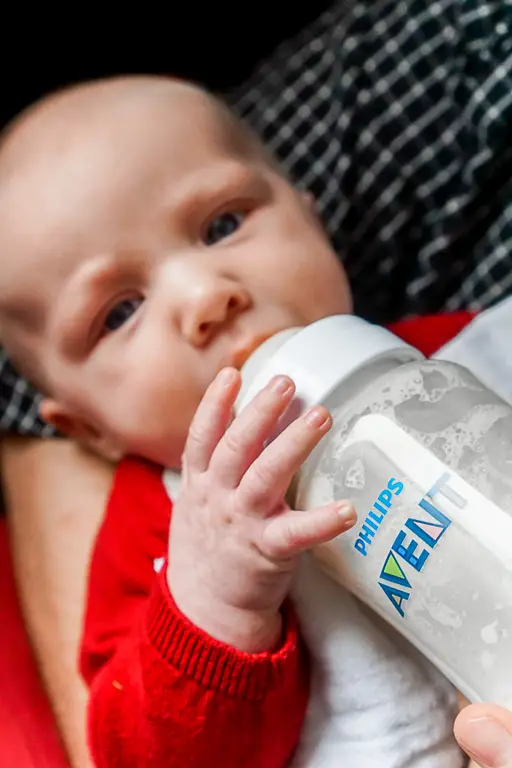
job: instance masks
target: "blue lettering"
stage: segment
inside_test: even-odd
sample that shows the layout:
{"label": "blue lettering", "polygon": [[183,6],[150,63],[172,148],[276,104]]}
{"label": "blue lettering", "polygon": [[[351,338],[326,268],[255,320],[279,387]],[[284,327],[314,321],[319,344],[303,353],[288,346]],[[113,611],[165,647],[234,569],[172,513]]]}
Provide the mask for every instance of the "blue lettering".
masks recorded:
{"label": "blue lettering", "polygon": [[373,508],[369,510],[362,526],[358,533],[358,537],[354,543],[354,548],[364,556],[367,556],[367,546],[370,546],[381,524],[391,508],[393,503],[393,496],[399,495],[402,491],[404,487],[403,483],[394,478],[390,478],[387,483],[387,487],[382,490],[373,504]]}
{"label": "blue lettering", "polygon": [[390,478],[387,485],[388,489],[396,496],[400,495],[404,488],[404,484],[400,481],[398,481],[394,478]]}
{"label": "blue lettering", "polygon": [[411,589],[411,585],[404,573],[392,551],[390,551],[382,569],[380,576],[380,579],[396,584],[398,584],[405,588]]}
{"label": "blue lettering", "polygon": [[406,592],[402,590],[387,584],[379,582],[379,585],[382,589],[394,607],[403,618],[405,617],[404,611],[402,607],[402,603],[406,600],[408,600],[410,595]]}
{"label": "blue lettering", "polygon": [[417,542],[413,539],[406,548],[403,545],[406,535],[405,531],[400,531],[395,540],[392,546],[392,550],[395,552],[417,571],[420,572],[429,556],[429,552],[425,550],[418,556],[414,554],[417,548]]}
{"label": "blue lettering", "polygon": [[448,528],[451,523],[451,520],[439,510],[429,501],[425,498],[419,502],[419,506],[441,524],[445,529]]}
{"label": "blue lettering", "polygon": [[437,523],[432,523],[421,520],[417,520],[411,518],[406,521],[405,527],[422,540],[433,550],[439,541],[446,529],[441,525]]}
{"label": "blue lettering", "polygon": [[365,544],[362,540],[362,539],[358,537],[354,543],[354,548],[359,552],[365,557],[367,556],[366,548]]}
{"label": "blue lettering", "polygon": [[431,499],[438,493],[439,493],[461,509],[465,508],[467,501],[459,494],[447,485],[451,475],[448,472],[443,474],[427,493],[426,495]]}
{"label": "blue lettering", "polygon": [[392,495],[390,491],[386,489],[382,491],[379,495],[378,500],[383,506],[389,509],[391,507],[392,503]]}
{"label": "blue lettering", "polygon": [[374,501],[374,506],[381,514],[386,515],[387,513],[387,509],[381,505],[380,505],[378,501]]}
{"label": "blue lettering", "polygon": [[[421,518],[409,518],[405,523],[402,530],[398,533],[392,546],[388,553],[378,581],[379,585],[399,614],[404,617],[404,602],[409,599],[412,587],[408,579],[394,553],[418,572],[422,571],[431,553],[452,522],[448,517],[435,506],[432,498],[438,493],[463,510],[468,502],[447,484],[451,474],[445,472],[418,503],[418,507],[429,515],[429,519]],[[404,489],[404,484],[394,478],[390,478],[387,485],[387,490],[383,490],[374,504],[375,508],[384,515],[388,513],[383,507],[392,507],[392,495],[399,496]],[[368,524],[370,515],[377,523],[381,522],[374,513],[370,512],[367,519]],[[421,549],[420,541],[429,548]],[[410,532],[415,538],[406,539]]]}
{"label": "blue lettering", "polygon": [[363,539],[367,544],[371,544],[372,540],[375,536],[375,531],[370,528],[365,524],[362,528],[358,536]]}

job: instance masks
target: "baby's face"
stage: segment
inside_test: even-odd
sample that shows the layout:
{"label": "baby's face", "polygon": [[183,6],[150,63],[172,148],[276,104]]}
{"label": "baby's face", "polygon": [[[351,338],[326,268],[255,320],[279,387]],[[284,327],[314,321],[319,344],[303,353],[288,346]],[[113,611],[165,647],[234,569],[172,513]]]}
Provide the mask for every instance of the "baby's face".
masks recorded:
{"label": "baby's face", "polygon": [[177,96],[137,109],[111,110],[75,143],[57,129],[52,146],[31,172],[38,175],[18,190],[29,219],[23,238],[15,231],[9,247],[14,266],[9,272],[14,289],[39,318],[37,350],[52,397],[43,413],[60,427],[113,450],[135,454],[177,468],[191,420],[207,386],[225,365],[239,366],[263,339],[287,327],[306,324],[328,315],[351,311],[346,279],[307,200],[283,180],[245,136],[207,97],[183,86]]}

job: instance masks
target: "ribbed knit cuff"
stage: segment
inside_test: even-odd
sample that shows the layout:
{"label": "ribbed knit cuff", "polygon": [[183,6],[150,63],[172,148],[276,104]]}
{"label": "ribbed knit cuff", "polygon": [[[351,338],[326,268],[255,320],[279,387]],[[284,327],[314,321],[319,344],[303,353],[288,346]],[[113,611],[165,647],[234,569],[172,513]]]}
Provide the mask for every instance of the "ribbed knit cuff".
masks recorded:
{"label": "ribbed knit cuff", "polygon": [[178,609],[168,590],[165,566],[158,576],[157,582],[150,597],[147,614],[147,630],[149,640],[164,660],[175,669],[205,687],[243,698],[261,699],[275,686],[280,684],[289,674],[290,667],[298,664],[299,644],[297,624],[292,606],[288,601],[283,608],[283,641],[280,648],[271,652],[252,654],[240,651],[216,640],[192,624]]}

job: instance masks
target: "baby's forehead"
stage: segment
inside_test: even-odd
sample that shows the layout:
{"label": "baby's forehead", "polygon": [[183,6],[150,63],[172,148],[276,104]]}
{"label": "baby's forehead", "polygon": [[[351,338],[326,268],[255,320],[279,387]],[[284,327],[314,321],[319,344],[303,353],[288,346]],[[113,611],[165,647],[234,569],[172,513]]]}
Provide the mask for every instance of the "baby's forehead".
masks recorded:
{"label": "baby's forehead", "polygon": [[45,306],[52,299],[48,292],[82,255],[109,245],[126,225],[129,236],[131,223],[136,222],[152,199],[172,195],[172,190],[189,171],[199,172],[219,159],[244,158],[255,152],[254,141],[225,107],[197,88],[156,79],[128,80],[81,89],[53,98],[36,107],[13,126],[0,150],[0,304],[14,316],[34,324],[41,321]]}
{"label": "baby's forehead", "polygon": [[[117,146],[144,149],[147,156],[160,150],[164,144],[168,150],[174,149],[176,155],[199,155],[205,147],[222,152],[226,150],[243,153],[254,150],[254,140],[242,124],[225,105],[211,95],[192,85],[160,78],[127,78],[96,84],[88,84],[49,97],[30,109],[13,124],[0,148],[3,165],[16,172],[20,166],[43,164],[45,160],[55,163],[68,159],[73,150],[89,162],[91,146],[107,145],[114,155]],[[133,155],[127,151],[124,160],[129,164]]]}
{"label": "baby's forehead", "polygon": [[52,232],[66,230],[65,219],[85,217],[103,203],[106,211],[111,201],[135,202],[146,193],[159,194],[158,184],[171,185],[189,171],[201,169],[223,159],[246,158],[255,154],[256,142],[227,109],[210,96],[191,86],[150,80],[145,84],[128,82],[77,92],[35,109],[34,113],[22,118],[19,127],[13,130],[5,152],[0,152],[0,178],[8,176],[7,192],[12,204],[3,207],[31,216],[30,230],[35,233],[44,222]]}

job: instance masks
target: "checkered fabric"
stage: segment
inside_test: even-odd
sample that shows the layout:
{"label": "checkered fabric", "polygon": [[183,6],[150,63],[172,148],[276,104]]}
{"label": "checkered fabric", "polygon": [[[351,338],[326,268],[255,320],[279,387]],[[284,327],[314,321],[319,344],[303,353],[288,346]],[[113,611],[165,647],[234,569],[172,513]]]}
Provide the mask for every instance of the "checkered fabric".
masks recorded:
{"label": "checkered fabric", "polygon": [[382,323],[407,314],[487,306],[509,291],[512,285],[512,10],[512,0],[347,0],[335,4],[307,31],[281,48],[232,99],[235,109],[256,129],[296,182],[313,192],[335,247],[349,272],[359,314]]}
{"label": "checkered fabric", "polygon": [[[296,183],[313,193],[333,244],[348,270],[358,314],[382,324],[409,314],[490,306],[512,290],[512,0],[337,0],[315,23],[280,48],[258,67],[248,83],[227,98],[237,112],[256,130]],[[44,428],[36,417],[32,390],[15,376],[5,360],[0,357],[0,427],[38,433]]]}
{"label": "checkered fabric", "polygon": [[18,375],[0,347],[0,432],[12,431],[22,435],[49,436],[55,434],[54,430],[44,423],[39,417],[38,410],[41,397],[33,387],[24,379]]}

